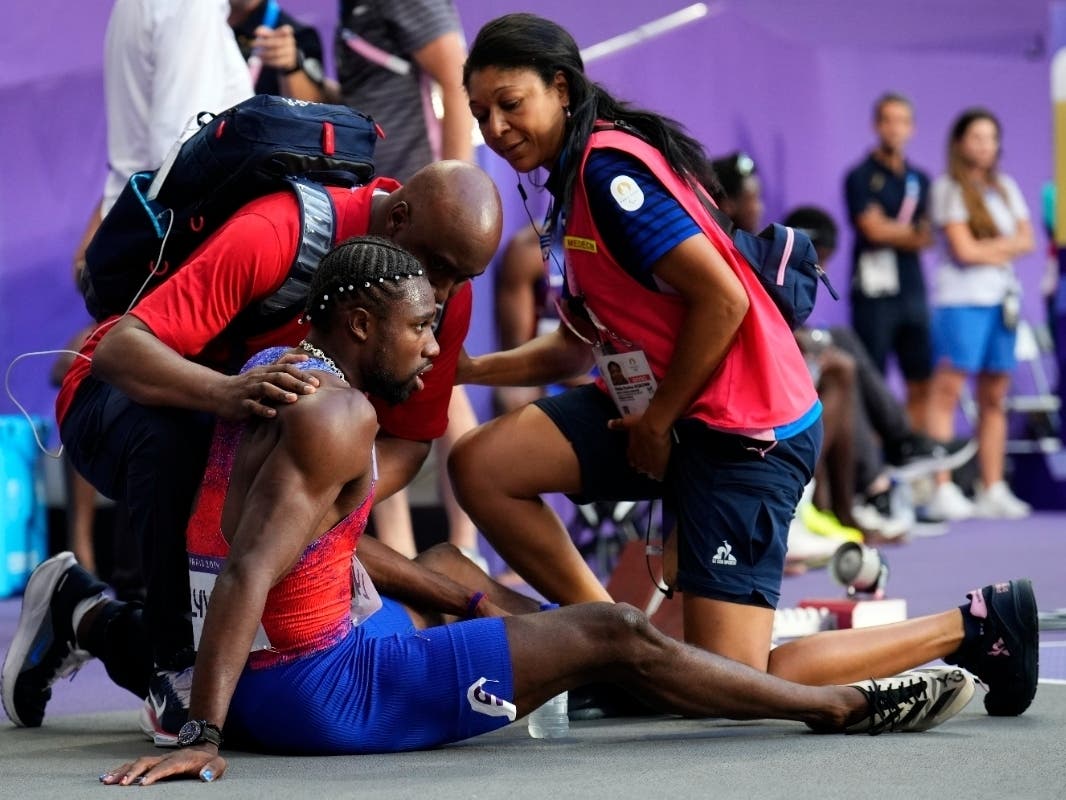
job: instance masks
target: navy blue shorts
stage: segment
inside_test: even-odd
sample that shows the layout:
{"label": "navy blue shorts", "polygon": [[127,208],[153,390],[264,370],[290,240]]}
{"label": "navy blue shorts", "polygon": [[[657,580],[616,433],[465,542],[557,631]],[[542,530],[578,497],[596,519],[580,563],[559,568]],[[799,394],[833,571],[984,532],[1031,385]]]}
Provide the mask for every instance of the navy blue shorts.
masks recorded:
{"label": "navy blue shorts", "polygon": [[286,664],[260,669],[245,668],[236,687],[226,725],[226,738],[239,746],[263,751],[290,754],[350,754],[392,752],[430,748],[496,730],[514,719],[514,694],[510,652],[502,618],[484,618],[416,631],[383,635],[384,630],[363,623],[333,647]]}
{"label": "navy blue shorts", "polygon": [[891,297],[868,298],[858,294],[852,294],[852,326],[865,346],[871,358],[881,373],[885,373],[889,355],[895,354],[900,370],[906,380],[919,382],[930,379],[933,370],[932,341],[930,315],[923,291]]}
{"label": "navy blue shorts", "polygon": [[610,398],[593,385],[585,385],[556,396],[535,401],[571,443],[580,465],[582,492],[570,498],[578,503],[662,498],[666,511],[676,516],[679,527],[677,589],[707,598],[775,608],[779,600],[789,526],[804,487],[811,479],[822,438],[821,418],[804,430],[767,448],[769,443],[712,430],[698,420],[681,420],[674,425],[678,440],[674,443],[664,482],[653,481],[630,468],[627,458],[627,433],[607,428],[607,421],[619,416]]}

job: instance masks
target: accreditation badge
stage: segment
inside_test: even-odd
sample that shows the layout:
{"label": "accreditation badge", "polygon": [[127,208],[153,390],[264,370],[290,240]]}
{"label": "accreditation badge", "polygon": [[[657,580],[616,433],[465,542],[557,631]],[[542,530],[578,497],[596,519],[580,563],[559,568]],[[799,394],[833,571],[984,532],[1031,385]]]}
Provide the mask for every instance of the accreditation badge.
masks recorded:
{"label": "accreditation badge", "polygon": [[899,294],[900,288],[898,264],[895,250],[888,248],[860,252],[858,260],[856,277],[860,291],[866,297],[892,297]]}
{"label": "accreditation badge", "polygon": [[636,348],[618,353],[618,348],[595,347],[594,354],[599,371],[619,412],[624,416],[641,414],[648,408],[658,384],[653,375],[644,351]]}

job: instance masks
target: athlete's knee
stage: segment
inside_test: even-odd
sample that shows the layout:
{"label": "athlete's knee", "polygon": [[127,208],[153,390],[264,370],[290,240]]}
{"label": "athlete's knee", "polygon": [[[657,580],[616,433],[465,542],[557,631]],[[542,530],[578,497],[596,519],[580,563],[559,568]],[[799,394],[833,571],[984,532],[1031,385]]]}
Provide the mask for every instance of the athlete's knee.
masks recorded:
{"label": "athlete's knee", "polygon": [[627,603],[615,603],[613,608],[619,619],[619,623],[625,631],[634,636],[638,636],[643,639],[653,638],[656,629],[651,625],[649,617],[641,610]]}
{"label": "athlete's knee", "polygon": [[491,474],[493,466],[487,457],[486,434],[482,428],[475,428],[462,436],[454,445],[448,457],[447,467],[456,497],[463,506],[492,487]]}
{"label": "athlete's knee", "polygon": [[441,542],[419,553],[414,560],[424,567],[442,574],[450,575],[456,565],[464,561],[468,560],[457,547],[447,542]]}
{"label": "athlete's knee", "polygon": [[645,614],[635,607],[626,603],[596,603],[588,605],[590,618],[593,622],[597,637],[605,644],[627,648],[637,643],[644,643],[656,639],[656,631]]}

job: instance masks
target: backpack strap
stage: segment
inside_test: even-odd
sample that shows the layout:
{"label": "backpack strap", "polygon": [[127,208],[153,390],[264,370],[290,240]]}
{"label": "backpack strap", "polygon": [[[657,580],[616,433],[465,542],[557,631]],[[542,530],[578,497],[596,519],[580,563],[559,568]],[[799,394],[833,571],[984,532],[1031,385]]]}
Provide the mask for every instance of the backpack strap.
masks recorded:
{"label": "backpack strap", "polygon": [[333,202],[328,192],[322,185],[300,178],[292,178],[287,180],[295,191],[299,202],[301,218],[301,234],[297,253],[286,280],[274,294],[260,303],[260,315],[268,315],[291,308],[306,301],[311,280],[321,260],[333,246],[336,223]]}
{"label": "backpack strap", "polygon": [[239,339],[262,334],[283,323],[302,310],[306,302],[312,278],[322,259],[333,246],[337,228],[335,207],[327,188],[306,178],[286,178],[286,182],[296,193],[300,211],[300,238],[296,254],[285,281],[276,292],[241,313],[228,328]]}
{"label": "backpack strap", "polygon": [[711,201],[708,194],[703,186],[693,179],[690,180],[695,194],[700,203],[719,227],[724,231],[726,235],[732,239],[735,231],[734,222]]}

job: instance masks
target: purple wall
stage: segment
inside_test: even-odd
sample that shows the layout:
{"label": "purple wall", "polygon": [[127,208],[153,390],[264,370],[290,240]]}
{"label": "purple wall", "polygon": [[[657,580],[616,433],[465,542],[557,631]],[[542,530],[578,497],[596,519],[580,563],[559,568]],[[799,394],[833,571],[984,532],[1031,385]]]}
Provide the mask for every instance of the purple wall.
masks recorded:
{"label": "purple wall", "polygon": [[[998,4],[975,0],[974,29],[967,39],[969,22],[931,13],[938,0],[900,3],[892,27],[867,18],[837,19],[832,0],[805,0],[787,4],[752,0],[736,7],[711,4],[712,13],[701,21],[590,65],[589,72],[617,95],[680,119],[716,155],[742,147],[754,156],[764,180],[768,220],[801,202],[823,205],[844,221],[840,185],[843,173],[871,144],[869,117],[873,97],[890,87],[912,96],[918,111],[918,130],[911,149],[914,160],[933,174],[942,170],[945,132],[953,116],[964,106],[980,102],[1000,114],[1005,128],[1005,169],[1017,178],[1034,212],[1039,212],[1039,185],[1052,174],[1048,68],[1046,57],[1026,58],[1021,47],[1033,25],[1047,25],[1045,0]],[[97,0],[74,5],[54,0],[12,0],[16,16],[0,47],[0,151],[7,156],[0,160],[0,369],[20,352],[58,347],[87,319],[70,280],[70,255],[102,184],[106,161],[100,57],[109,4]],[[538,11],[568,27],[584,47],[686,5],[685,0],[655,3],[619,0],[602,19],[591,13],[595,4],[542,0]],[[21,361],[11,376],[18,398],[34,412],[50,414],[54,393],[46,383],[51,357]],[[468,346],[473,353],[492,348],[491,274],[478,281],[475,321]],[[497,179],[505,203],[509,231],[526,222],[514,190],[514,177],[491,152],[483,152],[480,160]],[[469,39],[488,18],[521,5],[502,0],[457,0]],[[332,0],[292,0],[285,7],[329,33],[336,5]],[[1030,318],[1038,318],[1036,282],[1043,260],[1035,255],[1021,262]],[[1010,5],[1011,33],[985,43],[988,15],[1001,5]],[[829,269],[838,288],[845,288],[847,236]],[[846,305],[825,303],[814,312],[816,321],[829,322],[846,319]],[[870,30],[889,30],[894,38],[882,50],[870,46]],[[785,13],[796,13],[796,20],[822,19],[823,25],[791,25]],[[921,10],[921,47],[910,48]],[[14,413],[6,394],[0,400],[0,413]],[[485,392],[474,391],[475,402],[484,409]]]}

